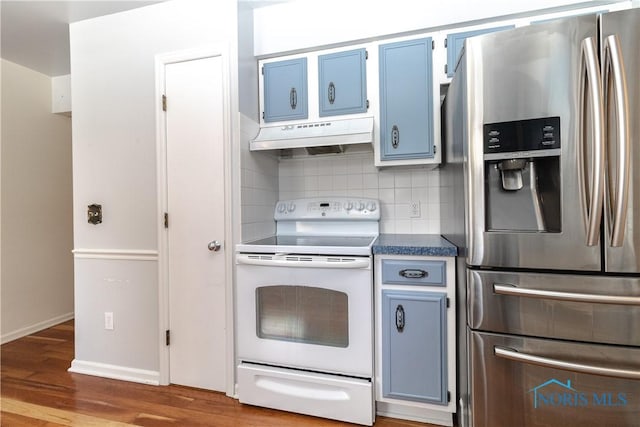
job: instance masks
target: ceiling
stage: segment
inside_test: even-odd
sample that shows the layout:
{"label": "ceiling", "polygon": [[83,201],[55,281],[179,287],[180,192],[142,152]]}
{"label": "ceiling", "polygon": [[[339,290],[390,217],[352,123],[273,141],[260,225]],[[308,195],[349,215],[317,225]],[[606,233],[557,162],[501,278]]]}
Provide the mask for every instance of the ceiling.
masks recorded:
{"label": "ceiling", "polygon": [[[0,56],[4,59],[24,66],[50,76],[66,75],[70,73],[69,42],[68,24],[74,22],[159,3],[165,0],[151,1],[86,0],[60,1],[0,0]],[[277,3],[283,0],[238,0],[239,3],[252,7],[259,7]]]}

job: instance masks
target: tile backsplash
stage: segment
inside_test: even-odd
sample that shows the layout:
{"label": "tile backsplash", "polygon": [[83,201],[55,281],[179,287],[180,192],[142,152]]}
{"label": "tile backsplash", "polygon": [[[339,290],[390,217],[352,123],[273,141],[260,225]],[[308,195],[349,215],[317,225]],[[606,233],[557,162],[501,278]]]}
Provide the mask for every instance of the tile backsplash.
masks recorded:
{"label": "tile backsplash", "polygon": [[[376,198],[381,202],[381,219],[380,228],[382,233],[440,233],[439,181],[440,177],[439,170],[420,167],[397,167],[379,170],[374,166],[373,151],[331,155],[285,158],[279,159],[279,199],[324,196],[346,196]],[[417,204],[420,212],[412,212],[412,204]]]}
{"label": "tile backsplash", "polygon": [[254,137],[258,130],[258,124],[241,114],[240,118],[241,128],[241,139],[243,143],[241,154],[241,241],[250,241],[275,234],[275,224],[273,218],[275,205],[278,199],[278,159],[274,152],[257,152],[253,153],[249,151],[248,141]]}
{"label": "tile backsplash", "polygon": [[[294,198],[324,196],[353,196],[379,199],[381,204],[381,215],[380,230],[384,233],[399,233],[440,234],[440,170],[423,167],[395,167],[379,169],[374,166],[372,149],[335,154],[310,156],[306,155],[279,159],[276,151],[250,152],[248,141],[254,137],[258,130],[258,124],[240,114],[242,148],[241,153],[241,241],[248,241],[275,234],[273,215],[277,200]],[[420,212],[412,212],[412,204],[417,204]]]}

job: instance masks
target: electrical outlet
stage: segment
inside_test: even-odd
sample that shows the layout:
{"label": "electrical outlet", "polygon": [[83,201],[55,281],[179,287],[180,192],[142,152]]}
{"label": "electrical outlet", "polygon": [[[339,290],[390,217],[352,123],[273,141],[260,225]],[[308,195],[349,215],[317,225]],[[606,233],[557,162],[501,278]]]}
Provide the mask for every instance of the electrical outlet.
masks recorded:
{"label": "electrical outlet", "polygon": [[113,316],[113,312],[105,312],[104,315],[104,326],[106,330],[112,330],[114,329]]}
{"label": "electrical outlet", "polygon": [[410,218],[418,218],[421,216],[420,209],[420,201],[411,201],[409,205],[409,214]]}

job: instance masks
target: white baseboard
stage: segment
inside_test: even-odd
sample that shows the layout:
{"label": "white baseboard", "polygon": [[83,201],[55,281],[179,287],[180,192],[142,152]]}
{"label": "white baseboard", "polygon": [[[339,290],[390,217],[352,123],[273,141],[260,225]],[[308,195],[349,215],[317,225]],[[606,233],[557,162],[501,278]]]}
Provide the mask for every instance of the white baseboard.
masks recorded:
{"label": "white baseboard", "polygon": [[36,323],[2,335],[0,339],[0,344],[4,344],[17,339],[21,338],[48,328],[67,321],[74,318],[74,312],[70,312],[59,316]]}
{"label": "white baseboard", "polygon": [[154,371],[131,368],[121,366],[85,361],[74,359],[68,372],[77,373],[107,378],[113,379],[140,383],[154,385],[160,385],[160,377],[158,371]]}

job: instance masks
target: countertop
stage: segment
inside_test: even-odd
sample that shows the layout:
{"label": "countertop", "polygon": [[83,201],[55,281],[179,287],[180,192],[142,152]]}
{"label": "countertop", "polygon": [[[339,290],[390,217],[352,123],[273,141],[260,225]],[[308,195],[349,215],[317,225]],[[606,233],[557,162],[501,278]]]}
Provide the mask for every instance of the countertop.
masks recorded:
{"label": "countertop", "polygon": [[452,244],[440,235],[432,234],[380,234],[373,244],[372,249],[374,255],[406,255],[429,256],[448,256],[453,257],[457,256],[457,247]]}

